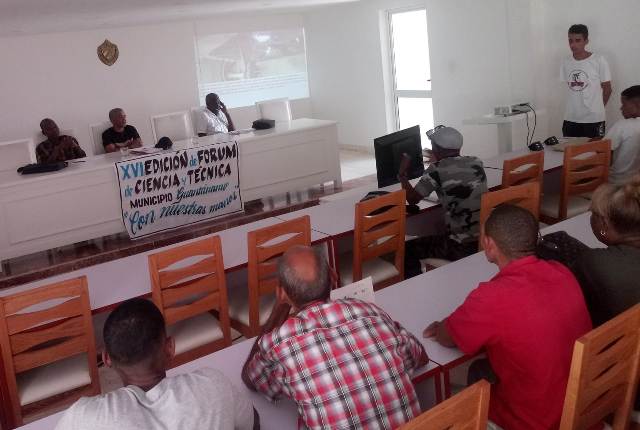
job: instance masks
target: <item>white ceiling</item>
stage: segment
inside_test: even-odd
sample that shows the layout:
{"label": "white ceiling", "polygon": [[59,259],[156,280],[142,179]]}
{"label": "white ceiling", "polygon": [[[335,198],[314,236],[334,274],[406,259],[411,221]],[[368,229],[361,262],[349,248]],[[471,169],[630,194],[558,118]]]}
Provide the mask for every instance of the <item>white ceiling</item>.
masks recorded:
{"label": "white ceiling", "polygon": [[302,8],[313,6],[347,2],[360,0],[0,0],[0,36],[7,36],[23,34],[59,32],[132,25],[198,18],[216,15],[252,11],[261,11]]}

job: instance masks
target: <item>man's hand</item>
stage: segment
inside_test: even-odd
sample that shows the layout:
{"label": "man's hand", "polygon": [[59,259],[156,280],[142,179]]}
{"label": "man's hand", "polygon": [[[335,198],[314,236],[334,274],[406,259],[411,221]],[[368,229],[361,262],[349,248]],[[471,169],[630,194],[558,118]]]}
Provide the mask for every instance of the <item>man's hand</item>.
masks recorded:
{"label": "man's hand", "polygon": [[451,337],[449,333],[446,325],[443,321],[431,323],[423,332],[423,338],[435,338],[434,340],[440,344],[446,347],[452,347],[452,348],[457,346]]}
{"label": "man's hand", "polygon": [[440,322],[437,321],[432,323],[423,330],[423,337],[426,338],[430,338],[435,337],[437,333],[437,329],[440,323]]}
{"label": "man's hand", "polygon": [[428,149],[423,149],[422,152],[424,159],[426,159],[426,162],[431,163],[436,161],[435,157],[432,150]]}
{"label": "man's hand", "polygon": [[225,104],[221,101],[219,103],[220,109],[222,112],[227,113],[227,108]]}

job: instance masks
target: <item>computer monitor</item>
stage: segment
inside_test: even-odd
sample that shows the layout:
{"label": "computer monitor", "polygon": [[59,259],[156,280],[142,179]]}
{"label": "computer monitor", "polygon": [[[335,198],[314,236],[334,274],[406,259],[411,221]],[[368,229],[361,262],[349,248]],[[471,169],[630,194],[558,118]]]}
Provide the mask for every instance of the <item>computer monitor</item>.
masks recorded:
{"label": "computer monitor", "polygon": [[409,179],[421,177],[424,171],[421,142],[420,128],[417,124],[416,126],[409,128],[381,137],[374,139],[374,147],[376,163],[378,185],[379,189],[399,182],[397,177],[403,153],[407,153],[411,160],[408,175]]}

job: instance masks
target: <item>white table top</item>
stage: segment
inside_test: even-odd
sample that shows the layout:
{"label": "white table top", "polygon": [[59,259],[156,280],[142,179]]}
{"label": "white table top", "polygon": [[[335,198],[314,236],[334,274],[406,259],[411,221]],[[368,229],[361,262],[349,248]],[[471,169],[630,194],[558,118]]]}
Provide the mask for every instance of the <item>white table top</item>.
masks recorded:
{"label": "white table top", "polygon": [[[124,156],[117,152],[102,154],[69,161],[69,166],[61,171],[27,175],[20,175],[14,170],[0,172],[0,188],[16,186],[21,184],[48,180],[53,176],[60,177],[95,171],[99,169],[112,169],[115,162],[137,158],[145,155],[131,155]],[[266,130],[258,130],[248,133],[236,135],[219,134],[174,142],[172,150],[189,148],[208,145],[219,142],[227,141],[250,142],[274,135],[285,135],[334,125],[338,123],[333,121],[303,118],[285,122],[277,122],[274,128]]]}
{"label": "white table top", "polygon": [[[279,219],[273,217],[260,220],[165,247],[155,249],[123,258],[77,270],[12,288],[0,290],[0,297],[40,286],[84,275],[87,276],[91,305],[92,309],[99,309],[130,298],[144,295],[151,292],[151,287],[148,269],[148,255],[174,247],[217,235],[221,237],[225,271],[245,265],[248,260],[247,242],[246,237],[248,232],[279,223]],[[327,239],[326,235],[316,231],[312,231],[311,240],[315,243]]]}
{"label": "white table top", "polygon": [[[320,204],[316,206],[277,216],[283,220],[289,220],[304,215],[310,215],[312,229],[326,234],[330,236],[338,236],[353,231],[354,227],[355,208],[355,204],[361,200],[368,192],[378,190],[374,184],[360,187],[323,198],[320,200]],[[502,171],[494,169],[486,169],[487,181],[488,188],[492,188],[500,185],[502,178]],[[430,200],[422,199],[418,205],[421,211],[440,206],[438,202]],[[395,184],[381,189],[385,191],[396,191],[401,188],[400,184]],[[414,179],[410,181],[414,186],[419,179]]]}

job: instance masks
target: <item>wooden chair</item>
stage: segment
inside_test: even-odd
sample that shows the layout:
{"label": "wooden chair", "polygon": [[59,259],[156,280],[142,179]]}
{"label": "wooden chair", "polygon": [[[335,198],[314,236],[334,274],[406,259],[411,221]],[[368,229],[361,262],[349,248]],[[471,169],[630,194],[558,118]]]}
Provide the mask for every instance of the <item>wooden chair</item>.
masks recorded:
{"label": "wooden chair", "polygon": [[570,145],[565,148],[564,153],[563,169],[560,190],[560,194],[546,193],[543,199],[541,212],[543,216],[543,222],[552,223],[572,217],[589,210],[590,202],[588,195],[600,185],[607,182],[611,157],[610,140],[606,139],[598,141],[575,145]]}
{"label": "wooden chair", "polygon": [[[346,258],[340,258],[340,275],[342,285],[347,285],[369,276],[372,277],[374,288],[379,289],[391,285],[404,279],[404,254],[406,209],[405,208],[405,191],[401,190],[375,198],[357,203],[355,207],[355,221],[352,263]],[[393,263],[379,257],[394,253]]]}
{"label": "wooden chair", "polygon": [[621,430],[628,428],[632,408],[634,403],[638,381],[638,367],[640,363],[640,303],[578,339],[575,343],[560,428],[561,430],[590,429],[607,417],[613,415],[612,429]]}
{"label": "wooden chair", "polygon": [[100,393],[95,342],[86,277],[79,277],[0,298],[0,345],[4,370],[3,378],[6,383],[11,412],[9,420],[13,426],[22,426],[24,417],[45,406],[58,406],[70,404],[82,396],[92,396]]}
{"label": "wooden chair", "polygon": [[494,208],[504,203],[512,204],[526,209],[532,213],[537,220],[539,219],[540,203],[540,184],[536,181],[523,184],[491,192],[484,193],[481,198],[480,221],[480,231],[479,250],[482,250],[482,239],[484,235],[484,225],[489,216]]}
{"label": "wooden chair", "polygon": [[219,236],[215,236],[150,255],[148,258],[153,300],[164,316],[167,326],[167,333],[174,338],[176,354],[171,364],[174,367],[231,345],[231,337],[226,284],[221,243]]}
{"label": "wooden chair", "polygon": [[503,171],[501,188],[506,188],[511,186],[518,185],[535,181],[542,185],[544,169],[544,151],[538,151],[522,156],[503,161]]}
{"label": "wooden chair", "polygon": [[238,286],[232,289],[230,296],[230,313],[233,327],[248,338],[258,335],[262,326],[266,323],[275,303],[275,289],[278,284],[277,262],[280,256],[291,247],[297,245],[311,246],[311,236],[310,219],[308,215],[287,221],[250,232],[247,236],[248,250],[248,283],[247,287]]}
{"label": "wooden chair", "polygon": [[487,429],[490,391],[490,385],[485,379],[478,382],[420,415],[399,428],[399,430],[446,430],[450,429],[483,430]]}

